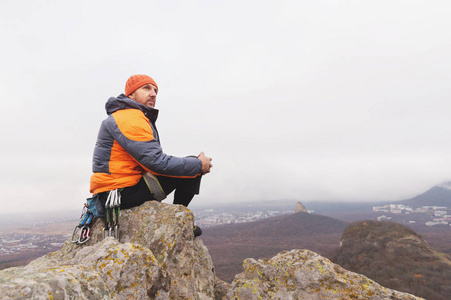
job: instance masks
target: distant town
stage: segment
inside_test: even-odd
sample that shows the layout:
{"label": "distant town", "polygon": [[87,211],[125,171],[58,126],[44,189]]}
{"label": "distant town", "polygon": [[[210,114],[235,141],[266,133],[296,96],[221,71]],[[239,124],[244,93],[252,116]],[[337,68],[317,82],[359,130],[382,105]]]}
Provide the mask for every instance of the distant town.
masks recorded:
{"label": "distant town", "polygon": [[223,210],[209,209],[204,209],[195,213],[196,224],[203,227],[208,227],[221,225],[242,223],[255,221],[267,218],[285,214],[290,214],[294,213],[294,210],[281,211],[279,210],[252,211],[248,212],[224,212]]}
{"label": "distant town", "polygon": [[69,237],[64,235],[40,234],[30,234],[20,233],[16,234],[13,233],[0,236],[0,255],[16,254],[22,252],[27,252],[31,250],[49,250],[56,249],[60,248],[63,244]]}
{"label": "distant town", "polygon": [[[410,206],[408,206],[397,204],[389,204],[382,206],[373,206],[373,212],[391,214],[394,216],[399,216],[403,215],[407,219],[408,223],[413,224],[417,223],[418,216],[421,216],[420,220],[422,220],[426,226],[449,225],[451,226],[451,215],[448,211],[448,208],[443,206],[424,206],[414,209]],[[394,217],[385,215],[377,217],[378,220],[390,220]]]}

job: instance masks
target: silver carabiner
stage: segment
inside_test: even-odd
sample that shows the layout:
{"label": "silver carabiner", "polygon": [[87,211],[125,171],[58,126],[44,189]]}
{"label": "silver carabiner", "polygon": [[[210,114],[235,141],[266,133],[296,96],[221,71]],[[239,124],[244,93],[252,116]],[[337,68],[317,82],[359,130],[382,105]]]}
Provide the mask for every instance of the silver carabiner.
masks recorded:
{"label": "silver carabiner", "polygon": [[73,243],[78,243],[79,237],[79,233],[78,233],[81,228],[79,225],[77,225],[74,230],[70,241]]}
{"label": "silver carabiner", "polygon": [[114,236],[119,242],[119,227],[120,226],[116,225],[114,231]]}

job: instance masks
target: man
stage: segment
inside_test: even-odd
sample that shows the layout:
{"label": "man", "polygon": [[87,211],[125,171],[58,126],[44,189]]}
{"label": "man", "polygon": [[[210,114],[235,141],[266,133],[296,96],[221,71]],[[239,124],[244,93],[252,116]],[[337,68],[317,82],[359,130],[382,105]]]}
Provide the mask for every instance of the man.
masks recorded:
{"label": "man", "polygon": [[[110,98],[106,104],[107,119],[102,122],[95,147],[93,159],[93,173],[91,177],[90,188],[91,193],[98,194],[101,201],[105,202],[109,191],[119,189],[121,196],[121,208],[129,208],[140,205],[146,201],[153,200],[160,201],[175,190],[173,203],[188,206],[194,195],[199,193],[201,176],[210,172],[212,166],[211,159],[202,152],[197,156],[183,157],[176,157],[165,154],[162,150],[158,133],[155,124],[159,111],[155,108],[158,86],[152,78],[146,75],[133,75],[127,81],[125,87],[125,94]],[[201,235],[201,230],[195,228],[195,235]]]}

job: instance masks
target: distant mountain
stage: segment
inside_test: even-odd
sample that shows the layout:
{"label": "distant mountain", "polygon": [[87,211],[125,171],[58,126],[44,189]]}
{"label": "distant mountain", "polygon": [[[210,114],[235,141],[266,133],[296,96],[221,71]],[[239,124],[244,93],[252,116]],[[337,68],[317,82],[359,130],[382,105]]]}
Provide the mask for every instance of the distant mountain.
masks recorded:
{"label": "distant mountain", "polygon": [[337,255],[331,260],[344,268],[367,276],[384,286],[401,291],[411,293],[429,300],[451,299],[451,261],[449,256],[431,249],[424,239],[412,229],[403,225],[394,222],[369,220],[352,223],[344,232]]}
{"label": "distant mountain", "polygon": [[307,249],[318,253],[326,257],[331,256],[334,252],[339,243],[340,238],[344,230],[349,224],[329,217],[301,212],[292,214],[276,216],[253,222],[227,225],[205,228],[201,238],[209,251],[215,266],[216,273],[221,279],[231,282],[236,274],[241,273],[243,260],[250,257],[261,259],[269,258],[281,251],[295,249]]}
{"label": "distant mountain", "polygon": [[424,206],[444,206],[451,210],[451,180],[437,185],[431,188],[425,192],[413,198],[399,201],[357,202],[351,202],[347,203],[343,202],[332,202],[312,203],[306,202],[305,204],[307,208],[313,210],[319,214],[350,222],[369,219],[375,219],[382,214],[373,211],[373,206],[383,206],[389,204],[400,204],[413,207],[414,209]]}
{"label": "distant mountain", "polygon": [[442,206],[451,207],[451,180],[440,184],[433,187],[427,191],[413,198],[397,202],[397,203],[407,205],[416,208],[423,206]]}

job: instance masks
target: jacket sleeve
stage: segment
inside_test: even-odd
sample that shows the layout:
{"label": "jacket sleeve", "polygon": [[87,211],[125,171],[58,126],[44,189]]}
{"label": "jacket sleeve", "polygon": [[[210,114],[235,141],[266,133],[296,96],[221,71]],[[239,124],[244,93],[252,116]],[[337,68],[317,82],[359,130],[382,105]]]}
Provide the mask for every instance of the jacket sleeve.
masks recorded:
{"label": "jacket sleeve", "polygon": [[123,110],[114,113],[110,119],[111,123],[109,127],[112,135],[117,142],[140,164],[147,169],[154,173],[167,176],[192,178],[201,174],[202,162],[196,157],[177,157],[165,154],[162,150],[159,142],[155,137],[152,127],[147,119],[141,111],[133,109]]}

